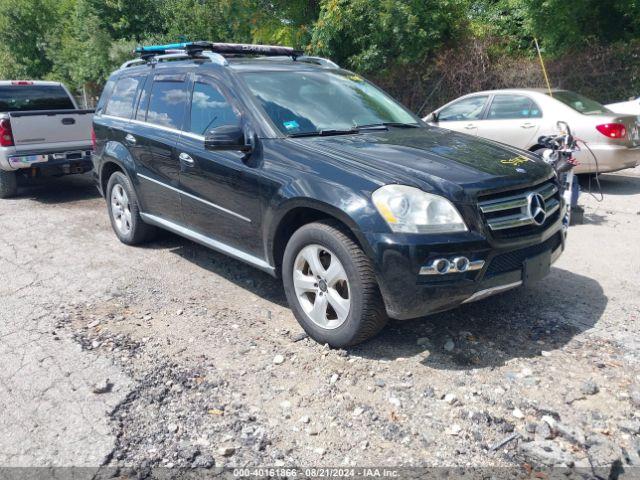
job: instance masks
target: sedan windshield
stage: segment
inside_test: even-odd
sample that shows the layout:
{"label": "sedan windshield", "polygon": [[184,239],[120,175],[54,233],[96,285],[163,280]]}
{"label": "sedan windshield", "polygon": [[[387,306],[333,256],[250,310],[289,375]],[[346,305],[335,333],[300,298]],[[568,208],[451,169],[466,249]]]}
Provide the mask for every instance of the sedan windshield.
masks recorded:
{"label": "sedan windshield", "polygon": [[291,71],[247,72],[243,76],[249,88],[261,104],[268,115],[282,133],[293,136],[351,133],[357,132],[359,127],[418,126],[420,121],[389,96],[359,76],[351,73],[325,71]]}
{"label": "sedan windshield", "polygon": [[557,91],[553,93],[553,98],[561,102],[582,114],[589,115],[595,115],[611,113],[605,106],[596,101],[574,92],[568,91]]}

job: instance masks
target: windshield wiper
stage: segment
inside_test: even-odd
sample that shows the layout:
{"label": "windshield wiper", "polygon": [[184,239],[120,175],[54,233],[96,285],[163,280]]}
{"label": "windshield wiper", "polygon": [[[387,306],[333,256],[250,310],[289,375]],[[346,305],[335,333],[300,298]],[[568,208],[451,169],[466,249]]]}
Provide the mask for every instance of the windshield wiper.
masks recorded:
{"label": "windshield wiper", "polygon": [[380,123],[369,124],[363,125],[357,125],[357,129],[380,129],[388,127],[409,128],[419,128],[420,126],[419,124],[415,123],[390,122],[382,122]]}
{"label": "windshield wiper", "polygon": [[355,134],[359,133],[359,129],[353,128],[351,129],[321,129],[317,131],[295,133],[289,134],[289,137],[295,137],[318,136],[344,135]]}

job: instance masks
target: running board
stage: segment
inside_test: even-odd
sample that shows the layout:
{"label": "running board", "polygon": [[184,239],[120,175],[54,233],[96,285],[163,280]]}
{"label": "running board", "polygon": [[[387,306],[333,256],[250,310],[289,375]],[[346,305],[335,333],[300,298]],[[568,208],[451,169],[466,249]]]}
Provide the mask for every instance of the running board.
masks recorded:
{"label": "running board", "polygon": [[157,216],[140,212],[140,216],[145,222],[167,230],[207,247],[220,252],[251,265],[271,275],[275,276],[275,268],[267,263],[266,261],[219,241],[206,236],[180,225]]}

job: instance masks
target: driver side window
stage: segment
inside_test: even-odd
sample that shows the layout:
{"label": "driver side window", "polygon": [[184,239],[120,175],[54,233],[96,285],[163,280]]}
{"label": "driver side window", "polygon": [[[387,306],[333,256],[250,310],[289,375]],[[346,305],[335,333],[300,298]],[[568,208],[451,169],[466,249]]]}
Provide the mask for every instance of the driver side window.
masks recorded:
{"label": "driver side window", "polygon": [[238,113],[227,100],[218,88],[209,82],[196,79],[193,89],[190,118],[190,132],[200,135],[205,135],[207,131],[222,125],[238,125],[240,117]]}
{"label": "driver side window", "polygon": [[475,96],[460,100],[446,107],[439,112],[438,121],[452,121],[479,120],[488,98],[488,96]]}

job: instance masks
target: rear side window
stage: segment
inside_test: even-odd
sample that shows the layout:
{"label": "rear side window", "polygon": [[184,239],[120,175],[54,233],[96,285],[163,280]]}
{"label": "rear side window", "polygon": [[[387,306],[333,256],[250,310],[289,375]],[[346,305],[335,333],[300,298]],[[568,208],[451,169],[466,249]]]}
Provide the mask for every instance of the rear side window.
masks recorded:
{"label": "rear side window", "polygon": [[61,110],[76,109],[66,90],[58,85],[6,85],[0,87],[0,111],[4,112],[23,111],[52,110]]}
{"label": "rear side window", "polygon": [[110,79],[107,82],[103,90],[95,110],[95,114],[100,114],[104,112],[106,101],[110,96],[115,84],[115,81]]}
{"label": "rear side window", "polygon": [[108,102],[104,114],[125,118],[131,118],[136,100],[138,90],[145,77],[143,76],[129,76],[118,79]]}
{"label": "rear side window", "polygon": [[147,114],[146,121],[154,124],[177,129],[181,129],[184,119],[187,100],[187,96],[186,83],[183,76],[177,79],[156,77],[152,87]]}
{"label": "rear side window", "polygon": [[460,100],[446,107],[439,112],[438,117],[438,121],[452,121],[479,120],[483,110],[489,96],[475,96]]}
{"label": "rear side window", "polygon": [[521,95],[496,95],[491,104],[487,118],[489,120],[512,119],[533,118],[537,118],[541,117],[541,111],[537,105],[528,97]]}
{"label": "rear side window", "polygon": [[191,105],[190,120],[190,131],[200,135],[204,135],[208,131],[218,126],[234,124],[238,124],[239,116],[217,87],[210,83],[196,80],[194,85]]}

